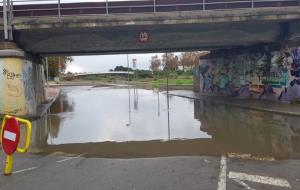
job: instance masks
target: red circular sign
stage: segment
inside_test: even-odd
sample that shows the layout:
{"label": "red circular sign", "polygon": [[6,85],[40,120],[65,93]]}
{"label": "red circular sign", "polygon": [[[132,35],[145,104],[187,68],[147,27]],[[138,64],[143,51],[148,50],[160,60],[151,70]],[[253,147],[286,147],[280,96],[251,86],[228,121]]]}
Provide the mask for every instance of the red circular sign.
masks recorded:
{"label": "red circular sign", "polygon": [[20,139],[20,131],[19,122],[15,119],[17,118],[10,118],[6,119],[6,122],[3,128],[2,135],[2,143],[3,151],[8,155],[10,155],[14,153],[17,149]]}
{"label": "red circular sign", "polygon": [[142,43],[147,43],[149,40],[149,36],[150,38],[149,33],[145,32],[140,32],[139,37],[139,41]]}

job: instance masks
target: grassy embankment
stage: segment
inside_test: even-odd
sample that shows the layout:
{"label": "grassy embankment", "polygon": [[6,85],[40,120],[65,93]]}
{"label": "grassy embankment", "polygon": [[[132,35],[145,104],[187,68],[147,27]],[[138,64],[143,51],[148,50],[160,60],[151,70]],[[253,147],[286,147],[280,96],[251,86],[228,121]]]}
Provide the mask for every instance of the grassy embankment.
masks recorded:
{"label": "grassy embankment", "polygon": [[[144,84],[150,85],[154,87],[162,86],[167,84],[167,73],[160,71],[162,72],[153,73],[149,71],[138,71],[135,75],[131,75],[129,79],[131,83],[135,83]],[[169,81],[169,85],[176,85],[181,86],[179,85],[185,86],[192,85],[193,83],[193,76],[192,72],[172,71],[168,74]],[[85,77],[82,77],[78,80],[85,81],[97,81],[105,83],[123,83],[127,81],[128,79],[126,75],[124,76],[114,76],[108,75],[100,76],[94,75],[90,75]]]}
{"label": "grassy embankment", "polygon": [[[179,72],[173,71],[168,74],[169,78],[169,84],[172,85],[192,85],[193,83],[193,76],[192,72]],[[154,76],[151,82],[153,86],[157,86],[162,85],[167,83],[167,74],[165,73],[161,73],[157,75],[154,74],[153,76]]]}

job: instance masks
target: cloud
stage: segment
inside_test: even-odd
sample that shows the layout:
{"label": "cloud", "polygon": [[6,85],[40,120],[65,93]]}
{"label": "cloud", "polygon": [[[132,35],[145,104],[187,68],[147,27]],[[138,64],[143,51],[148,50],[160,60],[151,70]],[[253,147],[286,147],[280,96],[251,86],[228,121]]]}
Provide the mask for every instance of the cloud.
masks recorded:
{"label": "cloud", "polygon": [[[121,65],[127,67],[127,55],[125,54],[121,54],[117,55],[109,55],[87,56],[75,56],[73,57],[74,61],[68,65],[66,71],[75,72],[105,72],[109,71],[109,70]],[[136,59],[137,61],[137,68],[139,69],[143,69],[147,70],[149,69],[150,61],[151,57],[155,55],[162,55],[162,53],[155,54],[151,53],[147,54],[132,54],[128,55],[129,59],[129,67],[132,67],[132,59]]]}

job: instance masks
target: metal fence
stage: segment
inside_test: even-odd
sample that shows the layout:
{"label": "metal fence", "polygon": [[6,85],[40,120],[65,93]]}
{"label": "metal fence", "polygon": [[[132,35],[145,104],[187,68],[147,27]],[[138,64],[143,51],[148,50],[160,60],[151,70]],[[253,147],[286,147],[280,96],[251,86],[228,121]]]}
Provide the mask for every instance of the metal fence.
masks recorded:
{"label": "metal fence", "polygon": [[[139,0],[125,1],[107,0],[86,2],[73,0],[74,1],[62,0],[10,0],[8,9],[13,13],[14,17],[37,16],[59,16],[57,17],[75,15],[101,15],[129,13],[153,13],[160,12],[183,11],[211,10],[253,8],[270,7],[277,7],[300,6],[300,0]],[[1,7],[1,12],[3,13],[2,9]]]}
{"label": "metal fence", "polygon": [[60,18],[63,16],[88,15],[100,15],[119,14],[142,13],[173,12],[171,11],[203,11],[210,10],[233,9],[243,9],[267,7],[277,7],[300,6],[300,0],[130,0],[126,1],[110,0],[89,0],[90,2],[79,0],[1,0],[0,9],[0,16],[3,20],[4,32],[4,40],[12,40],[13,37],[12,32],[13,18],[16,17],[54,16]]}

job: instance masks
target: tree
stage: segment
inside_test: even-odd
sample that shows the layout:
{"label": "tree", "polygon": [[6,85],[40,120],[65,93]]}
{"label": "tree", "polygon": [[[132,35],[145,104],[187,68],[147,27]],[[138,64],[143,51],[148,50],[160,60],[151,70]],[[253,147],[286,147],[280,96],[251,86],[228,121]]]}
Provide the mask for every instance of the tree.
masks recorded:
{"label": "tree", "polygon": [[116,66],[114,69],[114,71],[133,71],[132,68],[128,67],[130,68],[122,66],[121,66]]}
{"label": "tree", "polygon": [[161,59],[156,55],[154,56],[152,56],[150,62],[150,69],[153,71],[159,71],[159,70],[161,66]]}
{"label": "tree", "polygon": [[49,77],[51,78],[58,77],[60,73],[64,73],[67,66],[67,65],[73,61],[73,58],[69,56],[51,56],[53,57],[48,57],[48,67]]}
{"label": "tree", "polygon": [[165,53],[167,54],[163,54],[163,59],[162,57],[163,62],[162,60],[163,64],[162,63],[164,70],[168,69],[169,70],[177,70],[179,65],[179,63],[178,56],[174,56],[176,55],[173,53]]}
{"label": "tree", "polygon": [[180,63],[179,63],[183,68],[184,70],[186,67],[190,67],[191,68],[198,64],[199,62],[200,57],[207,54],[207,52],[199,51],[195,52],[185,52],[181,53],[180,59]]}

